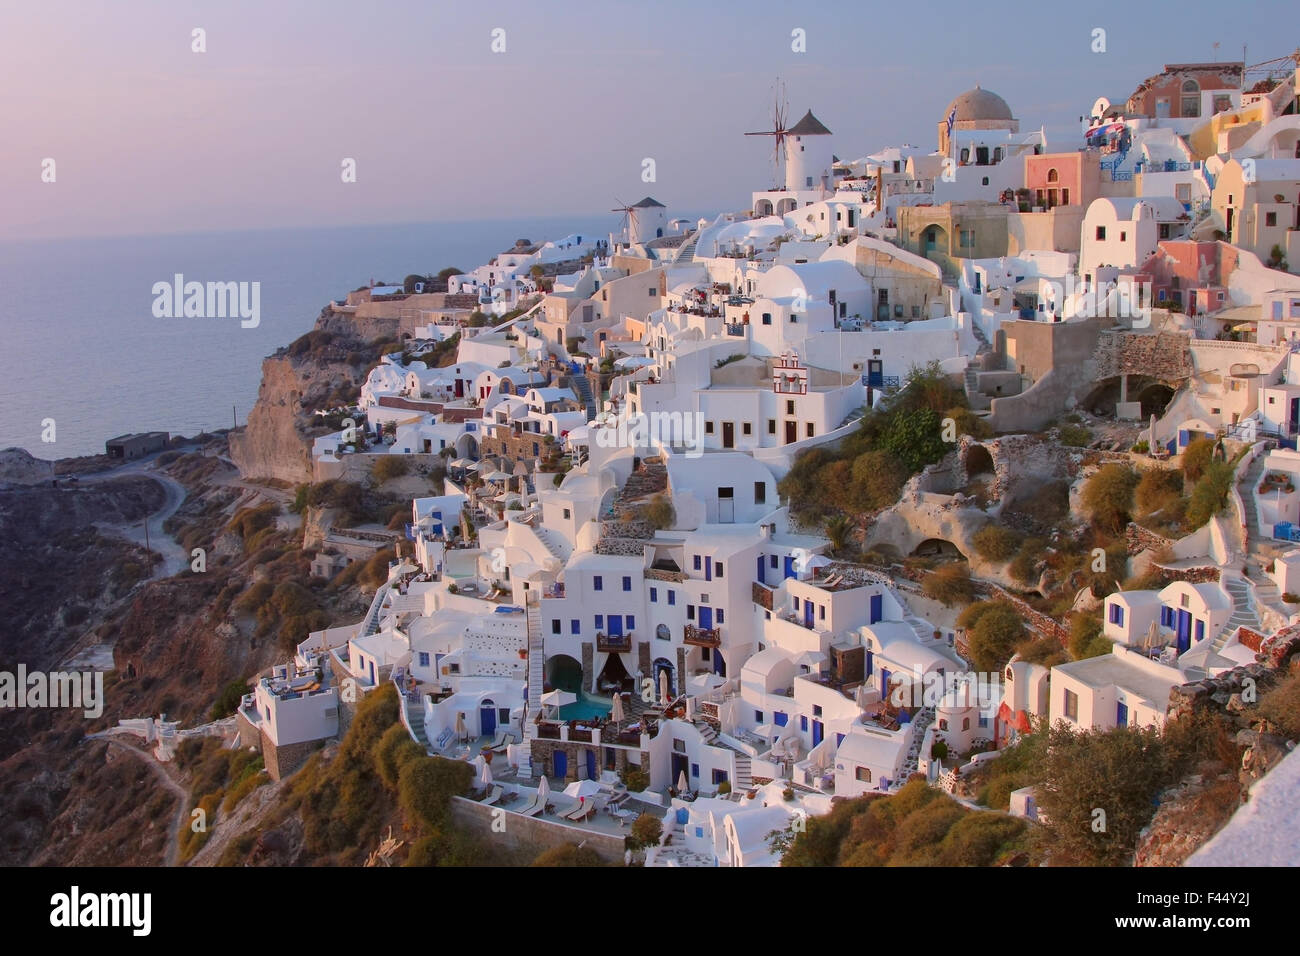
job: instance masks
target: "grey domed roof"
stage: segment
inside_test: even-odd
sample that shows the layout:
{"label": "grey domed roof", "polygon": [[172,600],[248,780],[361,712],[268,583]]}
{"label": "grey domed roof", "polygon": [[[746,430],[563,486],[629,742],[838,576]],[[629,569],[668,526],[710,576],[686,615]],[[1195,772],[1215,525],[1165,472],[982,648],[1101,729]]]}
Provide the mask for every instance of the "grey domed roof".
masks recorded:
{"label": "grey domed roof", "polygon": [[941,119],[946,120],[955,107],[957,111],[956,121],[1010,121],[1014,118],[1009,106],[998,94],[982,89],[977,85],[974,89],[964,92],[950,102]]}

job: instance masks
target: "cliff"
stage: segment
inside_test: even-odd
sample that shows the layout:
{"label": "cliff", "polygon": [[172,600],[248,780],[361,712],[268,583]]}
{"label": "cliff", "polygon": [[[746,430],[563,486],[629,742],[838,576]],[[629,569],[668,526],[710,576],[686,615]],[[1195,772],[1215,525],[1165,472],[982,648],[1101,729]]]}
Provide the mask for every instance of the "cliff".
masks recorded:
{"label": "cliff", "polygon": [[328,431],[316,422],[314,411],[354,402],[370,366],[376,362],[385,345],[392,345],[391,337],[367,338],[367,329],[328,309],[321,312],[313,330],[264,360],[258,397],[245,426],[230,435],[230,455],[244,478],[273,479],[295,484],[313,481],[311,447],[313,438]]}

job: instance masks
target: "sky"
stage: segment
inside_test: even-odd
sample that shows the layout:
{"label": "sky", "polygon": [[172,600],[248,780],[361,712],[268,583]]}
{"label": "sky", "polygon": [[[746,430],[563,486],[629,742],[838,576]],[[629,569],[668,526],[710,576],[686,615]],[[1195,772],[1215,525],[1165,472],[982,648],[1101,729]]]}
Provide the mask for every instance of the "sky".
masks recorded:
{"label": "sky", "polygon": [[[1294,3],[1267,0],[1234,6],[1195,0],[1171,6],[1127,2],[839,3],[532,0],[484,3],[383,0],[205,0],[6,0],[0,12],[0,239],[181,233],[263,228],[588,215],[652,195],[673,210],[748,209],[750,192],[774,180],[771,143],[742,133],[769,128],[777,78],[783,82],[791,123],[810,108],[835,134],[835,153],[847,160],[902,142],[934,149],[937,124],[951,98],[977,84],[1003,95],[1024,130],[1046,127],[1049,149],[1078,147],[1078,119],[1100,95],[1120,100],[1167,62],[1239,60],[1256,63],[1291,52],[1297,41]],[[207,52],[193,52],[194,29],[202,28]],[[346,159],[355,160],[356,182],[342,182]],[[646,158],[654,160],[655,182],[641,180]],[[54,182],[41,181],[46,159],[54,159]],[[1093,52],[1096,29],[1105,30],[1105,52]],[[795,52],[794,30],[804,30],[805,51]]]}

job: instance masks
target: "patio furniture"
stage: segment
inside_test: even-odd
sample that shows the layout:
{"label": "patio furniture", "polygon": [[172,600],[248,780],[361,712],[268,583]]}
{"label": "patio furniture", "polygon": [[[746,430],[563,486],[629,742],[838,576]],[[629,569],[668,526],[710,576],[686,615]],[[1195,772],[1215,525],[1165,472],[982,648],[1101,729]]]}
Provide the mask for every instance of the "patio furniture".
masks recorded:
{"label": "patio furniture", "polygon": [[494,805],[501,799],[503,792],[503,788],[498,785],[493,787],[491,793],[484,799],[480,801],[483,805],[488,806]]}

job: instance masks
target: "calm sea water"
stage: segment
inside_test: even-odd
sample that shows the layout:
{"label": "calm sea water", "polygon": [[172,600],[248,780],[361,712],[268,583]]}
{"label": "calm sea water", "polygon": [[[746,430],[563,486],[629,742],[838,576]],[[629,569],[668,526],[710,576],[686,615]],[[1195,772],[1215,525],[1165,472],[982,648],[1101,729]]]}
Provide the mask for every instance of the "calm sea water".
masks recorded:
{"label": "calm sea water", "polygon": [[[44,459],[102,453],[104,440],[127,431],[162,430],[187,435],[232,424],[232,413],[242,425],[258,393],[261,359],[311,328],[325,302],[373,280],[400,283],[406,274],[435,272],[444,267],[474,268],[523,237],[537,242],[573,233],[604,235],[617,225],[614,216],[303,229],[166,236],[0,242],[0,448],[17,445]],[[259,281],[261,322],[257,328],[242,329],[238,318],[154,318],[152,284],[171,280],[176,272],[193,281]],[[42,443],[42,421],[51,417],[56,423],[56,443]]]}

